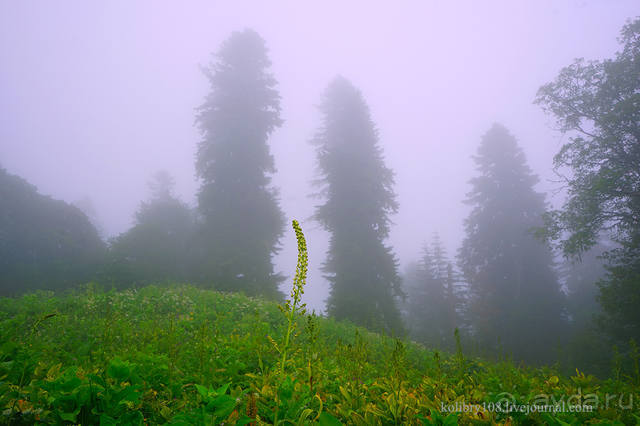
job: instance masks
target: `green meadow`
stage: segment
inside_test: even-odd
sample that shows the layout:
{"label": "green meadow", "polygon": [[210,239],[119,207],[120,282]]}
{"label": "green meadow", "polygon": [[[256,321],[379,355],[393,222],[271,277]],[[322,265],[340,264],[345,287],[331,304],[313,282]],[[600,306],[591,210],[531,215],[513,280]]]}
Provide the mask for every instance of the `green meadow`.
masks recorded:
{"label": "green meadow", "polygon": [[[487,362],[465,356],[465,341],[460,342],[456,354],[439,353],[412,342],[368,332],[362,328],[296,310],[290,329],[286,307],[244,295],[206,290],[187,285],[151,286],[121,291],[106,291],[93,284],[82,289],[62,294],[36,292],[17,298],[0,298],[0,423],[5,424],[170,424],[177,425],[206,424],[246,425],[274,424],[435,425],[474,424],[635,424],[638,419],[638,373],[602,380],[578,372],[565,378],[552,368],[519,367],[509,361]],[[554,405],[558,411],[537,412],[531,406]],[[288,330],[292,330],[283,369],[282,354]]]}

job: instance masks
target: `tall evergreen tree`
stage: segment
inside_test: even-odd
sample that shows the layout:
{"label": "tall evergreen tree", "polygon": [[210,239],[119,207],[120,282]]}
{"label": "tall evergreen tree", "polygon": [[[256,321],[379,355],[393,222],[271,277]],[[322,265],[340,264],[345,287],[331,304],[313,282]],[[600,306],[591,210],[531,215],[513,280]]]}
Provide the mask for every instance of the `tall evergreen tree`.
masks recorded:
{"label": "tall evergreen tree", "polygon": [[538,180],[527,165],[524,154],[508,130],[496,123],[483,137],[477,154],[474,158],[479,175],[471,180],[472,189],[465,201],[473,207],[465,223],[466,235],[459,254],[460,265],[472,293],[470,308],[476,335],[479,341],[493,351],[505,351],[519,359],[531,361],[550,361],[564,329],[563,300],[554,266],[552,251],[531,234],[532,228],[540,225],[545,208],[544,195],[536,192],[533,187]]}
{"label": "tall evergreen tree", "polygon": [[224,290],[232,290],[278,298],[282,296],[277,287],[283,277],[274,273],[271,258],[278,250],[278,242],[283,232],[284,220],[277,198],[277,191],[270,186],[270,173],[275,172],[275,165],[267,143],[269,136],[282,122],[280,115],[280,98],[273,75],[269,72],[270,62],[264,40],[253,30],[233,33],[223,44],[215,57],[215,61],[204,71],[210,83],[211,91],[199,109],[196,121],[203,135],[197,149],[196,170],[201,183],[198,195],[199,210],[203,223],[197,244],[200,249],[200,281],[213,282],[215,287]]}
{"label": "tall evergreen tree", "polygon": [[327,304],[328,313],[336,318],[349,319],[358,324],[375,329],[391,331],[401,330],[401,319],[393,296],[401,292],[396,260],[391,248],[385,245],[384,241],[389,234],[389,214],[398,211],[393,188],[393,173],[384,163],[382,151],[379,145],[378,135],[367,105],[360,91],[344,78],[338,76],[326,89],[321,107],[323,115],[323,124],[313,141],[317,148],[317,156],[321,177],[316,182],[321,188],[321,194],[326,197],[324,204],[317,207],[315,217],[331,234],[329,252],[324,268],[331,285],[330,295]]}
{"label": "tall evergreen tree", "polygon": [[194,214],[187,205],[173,195],[174,180],[165,170],[155,174],[149,185],[152,193],[149,201],[142,203],[135,216],[135,225],[129,230],[111,241],[109,261],[105,271],[106,275],[105,279],[119,286],[126,286],[164,282],[186,281],[189,277],[189,265],[190,244],[194,230]]}
{"label": "tall evergreen tree", "polygon": [[452,265],[448,260],[440,239],[436,233],[433,238],[430,245],[425,245],[421,261],[414,267],[409,268],[404,278],[404,287],[406,295],[406,322],[409,327],[409,331],[413,338],[430,346],[452,349],[453,343],[454,329],[459,326],[458,314],[459,300],[456,287],[456,280]]}

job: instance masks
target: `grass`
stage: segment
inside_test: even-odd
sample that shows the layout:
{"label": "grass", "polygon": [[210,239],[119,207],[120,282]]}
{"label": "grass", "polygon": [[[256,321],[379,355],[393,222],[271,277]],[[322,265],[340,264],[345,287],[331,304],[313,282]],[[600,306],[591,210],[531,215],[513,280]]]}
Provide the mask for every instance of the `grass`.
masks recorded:
{"label": "grass", "polygon": [[[40,292],[13,299],[0,299],[0,422],[4,424],[266,424],[340,424],[515,424],[527,422],[545,424],[583,424],[588,421],[599,421],[605,424],[635,424],[638,408],[623,409],[639,388],[630,377],[601,381],[581,373],[565,378],[550,368],[534,369],[519,368],[510,363],[491,363],[429,351],[420,345],[374,334],[353,325],[311,315],[300,315],[295,318],[295,332],[290,335],[285,372],[281,368],[282,356],[271,342],[284,342],[289,323],[276,304],[235,294],[205,290],[186,285],[166,287],[150,286],[135,290],[103,291],[94,286],[62,295]],[[594,403],[592,395],[598,395],[601,407],[590,413],[507,413],[489,410],[506,398],[516,404],[533,404],[539,394],[561,401],[580,394],[568,403]],[[457,413],[441,413],[442,404],[481,404],[487,408]],[[617,395],[603,408],[606,394]]]}
{"label": "grass", "polygon": [[[525,368],[506,362],[487,362],[466,357],[458,333],[455,355],[431,351],[418,344],[373,333],[353,325],[306,313],[301,302],[306,273],[306,251],[303,234],[296,229],[300,250],[291,298],[284,306],[234,293],[223,293],[187,285],[153,286],[121,291],[104,291],[94,284],[62,294],[39,292],[16,298],[0,298],[0,424],[44,424],[131,425],[154,424],[189,425],[211,424],[242,425],[278,424],[283,425],[365,425],[546,424],[557,425],[595,423],[614,425],[639,423],[638,396],[640,372],[629,378],[618,369],[611,380],[600,380],[579,372],[567,378],[552,368]],[[526,411],[536,404],[560,408],[562,412]]]}

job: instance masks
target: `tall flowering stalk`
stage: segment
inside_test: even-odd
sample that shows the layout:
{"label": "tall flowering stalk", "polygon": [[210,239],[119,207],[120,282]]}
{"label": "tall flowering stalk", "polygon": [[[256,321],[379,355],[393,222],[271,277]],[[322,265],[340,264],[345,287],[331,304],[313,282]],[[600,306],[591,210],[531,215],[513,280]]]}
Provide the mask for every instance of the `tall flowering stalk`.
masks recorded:
{"label": "tall flowering stalk", "polygon": [[295,232],[297,241],[298,257],[295,275],[290,299],[287,299],[284,306],[280,306],[281,311],[286,315],[288,322],[288,326],[283,345],[279,350],[281,357],[281,363],[280,368],[282,374],[284,372],[287,354],[291,337],[296,325],[295,319],[298,314],[305,314],[306,310],[306,304],[300,303],[303,294],[308,270],[308,257],[306,241],[300,226],[297,220],[293,220],[292,225]]}

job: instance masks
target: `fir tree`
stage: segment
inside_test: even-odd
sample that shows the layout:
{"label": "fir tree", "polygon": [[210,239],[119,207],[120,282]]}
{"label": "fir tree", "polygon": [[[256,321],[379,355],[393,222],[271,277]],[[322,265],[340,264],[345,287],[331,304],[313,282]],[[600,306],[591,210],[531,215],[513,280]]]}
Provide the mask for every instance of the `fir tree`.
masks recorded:
{"label": "fir tree", "polygon": [[324,204],[317,206],[315,217],[331,234],[329,251],[324,268],[331,285],[330,295],[327,304],[328,313],[339,319],[349,319],[358,324],[377,329],[398,331],[401,327],[401,321],[394,297],[401,292],[396,260],[392,251],[384,242],[389,232],[389,214],[396,212],[398,207],[393,189],[393,173],[384,163],[377,132],[362,94],[346,79],[338,77],[327,87],[321,107],[323,124],[313,141],[317,148],[317,156],[321,178],[316,182],[321,188],[321,194],[326,197]]}
{"label": "fir tree", "polygon": [[460,324],[458,312],[460,301],[456,285],[457,281],[452,265],[448,260],[439,236],[435,234],[430,245],[425,245],[421,261],[409,269],[404,281],[407,296],[406,311],[406,321],[413,338],[430,346],[452,349],[454,331]]}
{"label": "fir tree", "polygon": [[503,352],[528,361],[547,361],[559,343],[565,321],[562,314],[562,296],[554,267],[552,251],[532,235],[532,228],[540,225],[545,208],[544,195],[534,191],[537,178],[527,166],[524,154],[517,144],[515,139],[503,126],[495,124],[483,137],[477,154],[474,158],[479,175],[471,180],[472,188],[466,200],[473,208],[465,223],[466,236],[459,254],[460,265],[472,293],[470,309],[476,336],[483,345],[498,353]]}
{"label": "fir tree", "polygon": [[106,268],[106,279],[116,285],[122,287],[134,285],[142,285],[152,283],[186,281],[189,277],[190,264],[189,260],[190,246],[194,229],[194,221],[192,209],[173,195],[174,179],[167,171],[161,171],[155,174],[149,185],[151,192],[150,200],[142,203],[135,215],[135,223],[132,228],[111,241],[109,253],[109,262]]}
{"label": "fir tree", "polygon": [[276,88],[276,81],[269,70],[270,64],[264,40],[252,30],[234,33],[223,44],[211,65],[204,70],[212,90],[198,110],[197,123],[203,135],[197,149],[196,170],[202,184],[198,193],[198,205],[203,223],[198,242],[201,252],[200,281],[212,282],[217,289],[240,291],[253,295],[259,294],[276,298],[282,298],[277,286],[283,277],[274,273],[271,258],[278,250],[278,242],[283,232],[284,220],[277,198],[277,191],[270,186],[270,173],[275,173],[275,164],[267,143],[269,136],[281,125],[280,112],[280,97]]}

